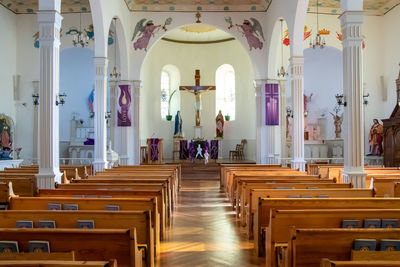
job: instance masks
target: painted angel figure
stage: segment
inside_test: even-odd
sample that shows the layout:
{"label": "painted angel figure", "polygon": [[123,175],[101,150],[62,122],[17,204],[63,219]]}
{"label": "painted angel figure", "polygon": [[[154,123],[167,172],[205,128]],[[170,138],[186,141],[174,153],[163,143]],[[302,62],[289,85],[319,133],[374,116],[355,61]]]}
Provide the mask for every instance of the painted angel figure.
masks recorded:
{"label": "painted angel figure", "polygon": [[146,21],[146,19],[141,19],[136,25],[132,39],[132,42],[136,37],[137,35],[142,37],[137,39],[137,40],[133,45],[135,50],[139,49],[143,49],[147,52],[147,47],[149,43],[150,39],[150,38],[154,36],[156,30],[158,31],[161,26],[162,25],[154,25],[153,21],[151,20]]}
{"label": "painted angel figure", "polygon": [[253,48],[256,49],[262,49],[263,47],[263,42],[259,39],[262,38],[264,42],[265,40],[263,33],[262,27],[258,20],[254,18],[250,18],[251,22],[248,20],[244,20],[243,24],[241,25],[236,24],[236,25],[241,32],[246,38],[250,48],[250,52]]}

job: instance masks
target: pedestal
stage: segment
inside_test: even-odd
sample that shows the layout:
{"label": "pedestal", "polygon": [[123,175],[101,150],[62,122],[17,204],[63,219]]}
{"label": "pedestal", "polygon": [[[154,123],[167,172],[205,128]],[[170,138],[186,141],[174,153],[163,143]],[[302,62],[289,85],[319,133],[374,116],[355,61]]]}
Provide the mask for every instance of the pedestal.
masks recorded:
{"label": "pedestal", "polygon": [[319,139],[321,140],[325,140],[327,138],[326,135],[326,123],[327,119],[324,117],[320,117],[322,118],[318,118],[319,134]]}
{"label": "pedestal", "polygon": [[223,139],[219,137],[215,137],[215,139],[213,140],[218,140],[218,160],[222,160],[223,158],[223,148],[222,150],[223,143]]}
{"label": "pedestal", "polygon": [[194,139],[203,139],[202,132],[202,130],[203,126],[193,126],[194,128]]}
{"label": "pedestal", "polygon": [[158,160],[152,161],[151,158],[151,140],[149,137],[147,140],[147,159],[146,157],[147,162],[145,163],[150,164],[163,164],[163,139],[158,139]]}
{"label": "pedestal", "polygon": [[183,137],[179,136],[174,136],[173,139],[173,154],[172,156],[173,160],[178,159],[180,159],[180,140],[183,140]]}

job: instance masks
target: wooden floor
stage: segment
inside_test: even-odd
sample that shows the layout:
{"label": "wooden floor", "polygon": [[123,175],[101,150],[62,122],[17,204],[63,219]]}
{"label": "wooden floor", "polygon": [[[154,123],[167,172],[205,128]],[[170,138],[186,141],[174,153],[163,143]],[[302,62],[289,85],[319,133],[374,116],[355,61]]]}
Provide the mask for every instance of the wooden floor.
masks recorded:
{"label": "wooden floor", "polygon": [[167,240],[161,243],[161,253],[157,266],[187,266],[191,267],[198,266],[241,266],[245,267],[258,266],[264,266],[262,259],[254,256],[253,248],[253,244],[247,240],[244,232],[236,223],[235,214],[230,206],[229,202],[220,189],[219,180],[197,180],[191,179],[182,181],[182,188],[178,200],[178,206],[173,217],[173,222],[168,234]]}

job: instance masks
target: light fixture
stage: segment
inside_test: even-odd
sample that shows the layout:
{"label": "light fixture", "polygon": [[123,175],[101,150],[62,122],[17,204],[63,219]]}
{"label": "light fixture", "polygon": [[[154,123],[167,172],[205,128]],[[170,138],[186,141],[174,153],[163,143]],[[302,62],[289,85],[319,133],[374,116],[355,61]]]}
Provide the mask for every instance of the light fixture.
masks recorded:
{"label": "light fixture", "polygon": [[91,118],[94,118],[95,114],[94,110],[93,112],[92,110],[89,114],[90,119]]}
{"label": "light fixture", "polygon": [[81,18],[82,13],[80,13],[80,25],[79,30],[74,27],[70,28],[70,30],[66,33],[69,34],[70,34],[74,36],[73,40],[73,44],[75,47],[80,46],[83,48],[89,44],[89,37],[85,31],[82,31]]}
{"label": "light fixture", "polygon": [[293,111],[290,106],[287,106],[286,109],[286,116],[289,117],[293,118]]}
{"label": "light fixture", "polygon": [[363,95],[363,103],[364,105],[368,105],[369,101],[369,98],[370,94],[369,93],[365,95]]}
{"label": "light fixture", "polygon": [[113,81],[117,81],[119,80],[121,75],[117,70],[116,63],[117,59],[116,52],[117,54],[116,48],[117,50],[117,37],[116,22],[117,18],[113,18],[114,24],[115,35],[114,48],[114,67],[112,73],[110,73],[110,79],[115,80]]}
{"label": "light fixture", "polygon": [[105,114],[105,119],[107,120],[111,118],[111,111],[107,111]]}
{"label": "light fixture", "polygon": [[65,99],[67,95],[64,93],[60,94],[59,93],[56,97],[56,103],[57,107],[59,105],[64,105],[65,103]]}
{"label": "light fixture", "polygon": [[38,106],[39,104],[39,95],[38,93],[34,93],[33,95],[32,93],[33,104],[34,106]]}
{"label": "light fixture", "polygon": [[288,74],[285,69],[283,65],[283,40],[282,31],[283,23],[283,19],[280,19],[281,24],[280,33],[281,52],[281,66],[279,70],[278,68],[278,72],[277,76],[283,78],[287,76]]}
{"label": "light fixture", "polygon": [[347,105],[347,103],[343,94],[336,94],[335,96],[337,103],[340,107],[342,104],[345,108]]}
{"label": "light fixture", "polygon": [[[322,49],[323,48],[327,45],[326,44],[325,38],[321,37],[321,32],[323,32],[319,30],[319,0],[317,0],[317,7],[316,5],[317,11],[317,33],[314,41],[313,42],[311,38],[310,45],[310,47],[314,49],[318,47]],[[324,33],[328,31],[327,30],[323,30]]]}

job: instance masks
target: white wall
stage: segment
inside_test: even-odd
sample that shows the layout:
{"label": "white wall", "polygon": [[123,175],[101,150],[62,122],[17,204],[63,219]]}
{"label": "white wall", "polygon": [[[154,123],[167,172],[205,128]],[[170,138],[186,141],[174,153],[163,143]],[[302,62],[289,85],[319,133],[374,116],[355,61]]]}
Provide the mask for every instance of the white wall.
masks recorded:
{"label": "white wall", "polygon": [[13,75],[17,74],[16,50],[17,42],[17,37],[16,33],[17,29],[17,24],[16,15],[6,9],[0,5],[0,34],[1,38],[0,61],[0,90],[1,94],[0,101],[0,113],[4,113],[13,118],[14,122],[16,119],[16,110],[14,104],[13,79]]}
{"label": "white wall", "polygon": [[[225,122],[224,141],[224,157],[228,157],[228,151],[234,148],[235,144],[244,138],[248,140],[248,147],[247,156],[251,159],[255,159],[255,96],[253,84],[254,76],[251,63],[247,53],[239,42],[233,41],[219,44],[197,45],[180,44],[163,41],[159,41],[153,47],[146,57],[142,67],[141,76],[142,84],[140,120],[141,137],[144,141],[151,136],[164,138],[164,144],[165,158],[172,158],[172,141],[174,122],[168,122],[160,117],[160,80],[162,67],[170,63],[178,68],[181,76],[181,85],[194,85],[194,69],[201,69],[201,85],[215,85],[215,74],[218,67],[226,63],[232,65],[235,71],[236,79],[236,121]],[[203,136],[209,140],[215,137],[215,119],[216,115],[215,98],[215,91],[202,93],[202,101],[201,122],[203,126]],[[184,136],[187,140],[194,138],[195,115],[194,110],[194,95],[187,92],[181,92],[180,97]]]}

